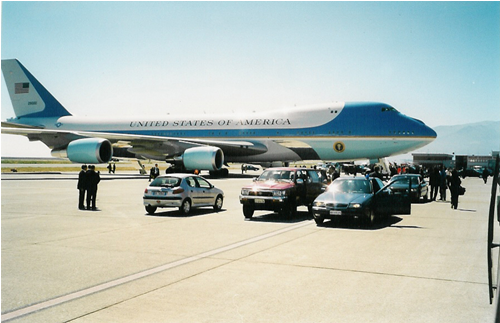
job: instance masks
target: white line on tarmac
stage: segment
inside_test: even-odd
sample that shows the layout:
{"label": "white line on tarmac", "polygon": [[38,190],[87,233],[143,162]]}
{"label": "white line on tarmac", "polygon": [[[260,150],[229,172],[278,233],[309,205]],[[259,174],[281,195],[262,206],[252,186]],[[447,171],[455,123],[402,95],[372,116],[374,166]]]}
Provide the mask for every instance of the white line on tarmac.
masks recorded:
{"label": "white line on tarmac", "polygon": [[1,315],[2,322],[20,317],[38,311],[80,298],[96,293],[127,283],[179,266],[205,258],[250,244],[269,238],[309,225],[311,221],[307,221],[269,233],[258,236],[242,241],[186,258],[153,268],[134,274],[85,289],[62,296],[10,312]]}

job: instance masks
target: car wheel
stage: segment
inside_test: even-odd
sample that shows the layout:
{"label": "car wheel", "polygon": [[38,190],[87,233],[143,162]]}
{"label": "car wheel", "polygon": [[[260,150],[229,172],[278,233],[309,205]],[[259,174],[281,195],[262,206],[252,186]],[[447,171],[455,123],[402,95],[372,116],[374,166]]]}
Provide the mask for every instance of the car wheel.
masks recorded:
{"label": "car wheel", "polygon": [[189,214],[191,209],[191,203],[189,199],[185,199],[182,203],[182,204],[179,208],[180,212],[185,215]]}
{"label": "car wheel", "polygon": [[154,214],[157,208],[157,207],[149,205],[145,207],[146,210],[148,214]]}
{"label": "car wheel", "polygon": [[322,225],[324,222],[324,218],[323,218],[320,216],[313,215],[314,220],[317,225],[318,226]]}
{"label": "car wheel", "polygon": [[251,219],[254,213],[254,207],[251,205],[243,205],[243,213],[245,218],[250,219]]}
{"label": "car wheel", "polygon": [[215,203],[213,207],[216,212],[218,212],[222,209],[223,201],[223,197],[220,195],[218,195],[215,201]]}

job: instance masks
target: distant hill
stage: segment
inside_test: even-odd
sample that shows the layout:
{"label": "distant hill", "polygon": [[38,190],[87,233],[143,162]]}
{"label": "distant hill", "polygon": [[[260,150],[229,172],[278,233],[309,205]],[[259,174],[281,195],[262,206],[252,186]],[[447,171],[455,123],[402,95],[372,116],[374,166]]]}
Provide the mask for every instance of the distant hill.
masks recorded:
{"label": "distant hill", "polygon": [[461,125],[447,126],[438,126],[433,128],[437,133],[437,137],[435,141],[428,145],[413,152],[416,153],[442,153],[460,155],[491,155],[492,150],[496,151],[500,150],[500,121],[484,121],[486,122],[473,123]]}

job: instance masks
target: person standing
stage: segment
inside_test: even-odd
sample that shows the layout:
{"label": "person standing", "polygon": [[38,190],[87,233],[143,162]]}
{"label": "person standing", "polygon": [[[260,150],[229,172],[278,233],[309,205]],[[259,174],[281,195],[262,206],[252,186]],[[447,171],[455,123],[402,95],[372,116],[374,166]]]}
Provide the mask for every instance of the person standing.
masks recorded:
{"label": "person standing", "polygon": [[445,201],[446,201],[447,180],[447,176],[446,167],[441,166],[440,175],[440,200]]}
{"label": "person standing", "polygon": [[97,210],[96,205],[96,199],[98,184],[100,181],[100,173],[95,171],[95,167],[94,165],[90,165],[88,170],[87,173],[88,183],[87,204],[87,210]]}
{"label": "person standing", "polygon": [[430,174],[430,178],[429,180],[431,188],[431,192],[430,196],[432,201],[435,201],[437,196],[438,190],[438,188],[440,184],[440,176],[439,169],[436,167],[434,167],[431,172]]}
{"label": "person standing", "polygon": [[87,177],[87,165],[83,165],[81,166],[81,170],[79,173],[78,179],[77,188],[79,191],[79,202],[78,207],[81,211],[85,209],[84,200],[85,202],[85,194],[86,194],[88,188]]}
{"label": "person standing", "polygon": [[458,201],[460,189],[461,181],[456,170],[453,170],[449,186],[451,193],[451,206],[453,209],[457,209],[458,205]]}
{"label": "person standing", "polygon": [[149,181],[153,180],[158,177],[160,173],[159,169],[158,164],[154,164],[156,165],[150,169],[150,174]]}
{"label": "person standing", "polygon": [[482,173],[482,177],[485,184],[487,184],[487,180],[489,175],[489,171],[485,168],[484,168]]}

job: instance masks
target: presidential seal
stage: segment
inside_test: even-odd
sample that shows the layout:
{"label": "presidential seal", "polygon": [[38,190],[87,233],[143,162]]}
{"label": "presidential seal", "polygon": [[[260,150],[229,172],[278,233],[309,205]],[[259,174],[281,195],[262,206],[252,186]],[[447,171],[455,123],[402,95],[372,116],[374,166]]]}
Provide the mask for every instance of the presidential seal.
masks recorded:
{"label": "presidential seal", "polygon": [[333,146],[334,150],[338,153],[342,153],[345,149],[345,146],[343,142],[335,142]]}

